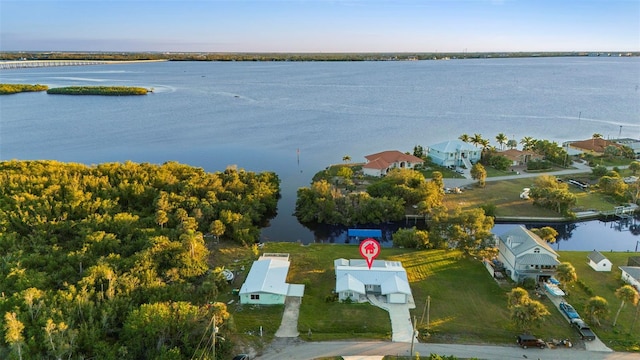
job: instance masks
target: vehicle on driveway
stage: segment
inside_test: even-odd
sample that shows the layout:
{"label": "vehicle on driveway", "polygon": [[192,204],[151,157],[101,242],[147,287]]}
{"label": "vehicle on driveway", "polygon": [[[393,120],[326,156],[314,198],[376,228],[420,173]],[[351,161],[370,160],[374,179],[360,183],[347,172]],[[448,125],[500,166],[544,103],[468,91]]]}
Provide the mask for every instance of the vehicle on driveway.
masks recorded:
{"label": "vehicle on driveway", "polygon": [[563,302],[559,304],[559,306],[560,310],[570,319],[568,320],[576,319],[580,319],[580,315],[577,312],[570,304]]}
{"label": "vehicle on driveway", "polygon": [[524,349],[525,349],[529,347],[537,347],[542,349],[546,347],[548,345],[541,339],[537,338],[533,335],[523,334],[524,335],[519,335],[517,338],[517,343]]}
{"label": "vehicle on driveway", "polygon": [[571,321],[571,325],[578,331],[582,339],[585,340],[590,341],[595,340],[596,336],[592,331],[590,328],[583,320],[579,319],[572,319]]}

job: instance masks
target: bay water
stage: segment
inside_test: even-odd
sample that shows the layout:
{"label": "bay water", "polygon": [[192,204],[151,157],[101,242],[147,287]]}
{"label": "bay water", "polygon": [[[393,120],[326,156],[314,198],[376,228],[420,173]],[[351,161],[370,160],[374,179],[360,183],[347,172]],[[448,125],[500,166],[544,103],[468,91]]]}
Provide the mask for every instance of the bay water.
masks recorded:
{"label": "bay water", "polygon": [[[426,146],[477,132],[495,144],[495,136],[500,132],[517,141],[526,136],[560,142],[590,138],[596,132],[605,138],[640,137],[640,57],[567,57],[551,58],[474,59],[441,61],[314,62],[170,62],[1,70],[0,83],[46,84],[50,87],[105,85],[137,86],[154,89],[148,96],[117,97],[48,95],[44,93],[25,93],[0,97],[0,159],[48,159],[89,164],[117,161],[151,162],[178,161],[210,171],[221,171],[232,165],[251,171],[275,171],[282,180],[282,198],[279,203],[278,214],[262,232],[260,241],[344,242],[344,235],[340,229],[309,229],[299,224],[293,214],[297,188],[308,185],[316,172],[349,156],[353,162],[363,162],[365,155],[385,150],[411,151],[415,145]],[[623,226],[619,229],[602,222],[580,223],[560,245],[566,250],[634,250],[639,238]],[[595,231],[578,232],[587,225],[602,228],[604,236]],[[506,225],[496,225],[497,234]]]}

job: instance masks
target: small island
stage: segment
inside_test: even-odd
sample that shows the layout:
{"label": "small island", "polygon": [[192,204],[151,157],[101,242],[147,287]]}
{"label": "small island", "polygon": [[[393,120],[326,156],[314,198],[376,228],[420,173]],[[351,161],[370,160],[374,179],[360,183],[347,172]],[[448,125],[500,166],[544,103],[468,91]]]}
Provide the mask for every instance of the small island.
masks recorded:
{"label": "small island", "polygon": [[37,84],[33,85],[25,84],[0,84],[0,95],[6,95],[19,93],[24,92],[35,92],[46,91],[49,86]]}
{"label": "small island", "polygon": [[117,96],[140,95],[146,95],[150,90],[145,88],[137,87],[113,86],[72,86],[68,87],[64,87],[48,89],[47,94],[78,95],[96,95]]}

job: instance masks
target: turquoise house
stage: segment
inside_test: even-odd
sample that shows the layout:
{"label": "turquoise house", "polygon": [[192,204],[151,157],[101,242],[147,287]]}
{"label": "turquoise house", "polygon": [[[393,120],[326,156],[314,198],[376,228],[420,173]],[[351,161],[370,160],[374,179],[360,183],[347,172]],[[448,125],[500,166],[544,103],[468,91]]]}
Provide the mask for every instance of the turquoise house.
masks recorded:
{"label": "turquoise house", "polygon": [[454,168],[463,166],[469,168],[481,159],[481,149],[460,140],[452,140],[428,146],[427,153],[428,157],[436,164],[442,166]]}
{"label": "turquoise house", "polygon": [[239,292],[241,304],[271,305],[278,304],[284,304],[288,296],[302,297],[304,293],[304,284],[290,284],[286,283],[286,279],[290,265],[289,254],[271,253],[266,253],[254,262],[248,274],[246,279]]}

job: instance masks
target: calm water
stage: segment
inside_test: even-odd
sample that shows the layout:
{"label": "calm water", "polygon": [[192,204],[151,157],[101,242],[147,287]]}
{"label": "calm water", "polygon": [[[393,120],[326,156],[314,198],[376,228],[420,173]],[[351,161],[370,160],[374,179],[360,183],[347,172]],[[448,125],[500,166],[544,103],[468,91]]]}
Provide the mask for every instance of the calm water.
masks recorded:
{"label": "calm water", "polygon": [[[296,189],[309,184],[314,173],[348,155],[355,161],[363,161],[366,154],[388,149],[411,151],[415,144],[425,146],[458,137],[462,133],[479,133],[492,141],[500,131],[517,140],[529,136],[557,141],[590,138],[595,132],[607,137],[640,137],[640,58],[533,58],[404,62],[179,62],[8,70],[0,71],[0,83],[42,83],[51,87],[75,85],[126,85],[154,88],[153,94],[141,97],[76,97],[47,95],[43,93],[11,95],[0,97],[0,159],[53,159],[91,164],[108,161],[164,162],[174,160],[216,172],[232,164],[251,171],[276,171],[282,180],[283,197],[280,201],[278,215],[263,232],[262,240],[311,242],[318,241],[341,242],[336,230],[320,230],[313,232],[299,224],[293,216]],[[595,224],[605,230],[607,242],[612,236],[628,235],[623,249],[634,249],[638,237]],[[596,236],[585,236],[597,242]],[[569,246],[565,240],[559,246]]]}

